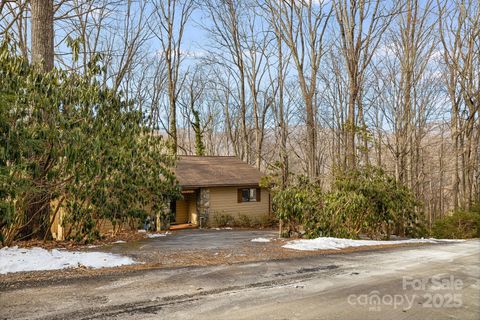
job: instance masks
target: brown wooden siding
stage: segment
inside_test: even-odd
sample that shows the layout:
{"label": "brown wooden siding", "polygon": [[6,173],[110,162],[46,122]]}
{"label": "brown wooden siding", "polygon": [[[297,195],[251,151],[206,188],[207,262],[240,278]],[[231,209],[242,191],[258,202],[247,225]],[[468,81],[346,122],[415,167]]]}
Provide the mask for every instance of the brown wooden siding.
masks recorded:
{"label": "brown wooden siding", "polygon": [[[216,187],[214,188],[210,188],[210,213],[209,222],[212,223],[212,218],[216,213],[223,214],[228,214],[234,217],[238,217],[240,215],[245,215],[251,218],[260,218],[269,215],[269,192],[265,189],[261,189],[260,201],[256,202],[238,202],[238,190],[243,187]],[[242,188],[248,188],[247,186]]]}

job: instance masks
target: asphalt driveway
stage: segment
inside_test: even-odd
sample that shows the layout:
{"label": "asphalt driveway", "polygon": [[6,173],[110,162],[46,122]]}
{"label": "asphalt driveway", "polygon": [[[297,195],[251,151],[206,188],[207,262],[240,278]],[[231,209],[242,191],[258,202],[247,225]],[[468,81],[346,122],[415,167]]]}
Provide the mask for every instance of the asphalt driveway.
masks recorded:
{"label": "asphalt driveway", "polygon": [[[165,235],[138,241],[111,244],[87,249],[93,251],[101,251],[129,256],[143,263],[172,267],[179,266],[204,265],[230,263],[259,260],[265,260],[273,258],[284,258],[287,252],[281,248],[280,243],[275,243],[278,233],[273,230],[218,229],[189,229],[170,231]],[[256,238],[266,238],[271,239],[272,243],[258,243],[250,241]]]}
{"label": "asphalt driveway", "polygon": [[202,250],[229,249],[234,248],[251,243],[251,240],[259,237],[272,239],[278,236],[278,232],[271,230],[252,230],[230,229],[187,229],[183,230],[170,231],[164,236],[137,241],[129,243],[117,243],[103,247],[111,253],[134,254],[139,251],[144,251],[149,252],[167,250]]}

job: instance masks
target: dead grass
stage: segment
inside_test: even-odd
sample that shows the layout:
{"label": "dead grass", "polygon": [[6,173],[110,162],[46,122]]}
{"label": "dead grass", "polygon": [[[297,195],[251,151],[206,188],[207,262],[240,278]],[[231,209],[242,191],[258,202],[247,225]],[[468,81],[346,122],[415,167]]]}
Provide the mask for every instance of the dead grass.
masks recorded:
{"label": "dead grass", "polygon": [[62,241],[50,240],[44,241],[40,240],[36,240],[18,241],[13,242],[12,246],[16,246],[24,248],[39,247],[50,250],[53,249],[63,248],[69,250],[85,248],[89,246],[94,245],[99,246],[113,243],[117,241],[122,240],[127,242],[140,240],[145,239],[145,233],[141,233],[137,231],[123,231],[116,234],[117,235],[108,234],[104,235],[101,239],[98,239],[92,242],[86,243],[77,242],[72,240],[66,240]]}

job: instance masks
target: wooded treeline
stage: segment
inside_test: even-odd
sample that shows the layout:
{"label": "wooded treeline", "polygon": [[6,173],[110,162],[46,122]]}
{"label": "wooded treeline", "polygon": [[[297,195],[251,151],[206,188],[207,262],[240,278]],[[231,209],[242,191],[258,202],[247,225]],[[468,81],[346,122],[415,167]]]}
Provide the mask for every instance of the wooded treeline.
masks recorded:
{"label": "wooded treeline", "polygon": [[[293,174],[306,174],[328,189],[336,173],[370,165],[382,168],[411,190],[421,201],[429,223],[450,210],[458,208],[468,209],[480,199],[480,3],[475,0],[356,0],[281,0],[139,0],[133,1],[22,0],[0,2],[0,37],[10,36],[21,56],[35,60],[41,46],[53,46],[52,65],[65,70],[86,73],[92,60],[101,55],[103,69],[97,78],[100,83],[132,101],[130,108],[145,114],[149,127],[170,138],[174,154],[234,155],[270,173],[279,174],[283,184],[288,184]],[[53,20],[54,42],[32,36],[36,26],[34,18],[40,15]],[[49,34],[48,28],[38,33],[44,37]]]}

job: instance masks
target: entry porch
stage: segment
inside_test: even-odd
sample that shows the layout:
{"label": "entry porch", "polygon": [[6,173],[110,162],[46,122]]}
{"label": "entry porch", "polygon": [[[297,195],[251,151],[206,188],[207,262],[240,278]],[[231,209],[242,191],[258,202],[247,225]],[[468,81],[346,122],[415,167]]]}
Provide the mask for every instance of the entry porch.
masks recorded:
{"label": "entry porch", "polygon": [[199,225],[198,212],[197,208],[199,189],[193,189],[191,190],[183,190],[182,193],[183,199],[171,202],[170,209],[171,213],[170,220],[170,229],[179,229],[196,227]]}

